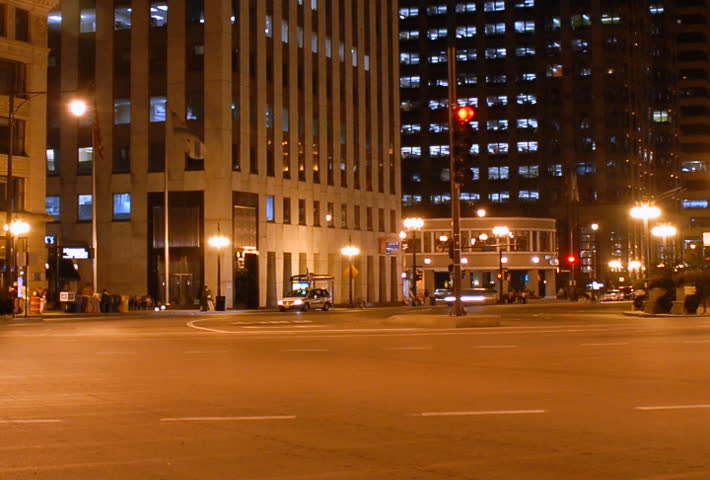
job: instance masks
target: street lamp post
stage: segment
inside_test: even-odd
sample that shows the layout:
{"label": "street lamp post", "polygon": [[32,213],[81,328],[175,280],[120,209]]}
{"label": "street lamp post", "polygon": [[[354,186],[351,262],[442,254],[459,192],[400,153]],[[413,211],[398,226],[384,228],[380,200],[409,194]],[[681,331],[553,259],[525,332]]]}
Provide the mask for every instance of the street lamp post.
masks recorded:
{"label": "street lamp post", "polygon": [[353,270],[352,257],[359,254],[360,252],[359,248],[351,245],[349,245],[342,248],[341,251],[343,255],[348,257],[349,263],[348,271],[349,283],[349,306],[352,308],[354,304],[353,299]]}
{"label": "street lamp post", "polygon": [[[3,225],[12,247],[10,250],[12,253],[11,265],[14,265],[15,255],[15,245],[18,237],[29,232],[30,228],[29,224],[21,220],[14,220],[7,224]],[[17,309],[16,306],[20,293],[20,286],[18,282],[15,298],[13,298],[13,311],[12,315],[14,316]],[[10,270],[10,285],[12,286],[17,280],[17,268]],[[26,304],[27,289],[23,282],[24,289],[23,296]],[[27,313],[26,308],[25,304],[25,313]]]}
{"label": "street lamp post", "polygon": [[648,279],[650,272],[650,233],[648,227],[649,219],[656,219],[661,215],[661,211],[658,207],[645,203],[634,207],[629,211],[632,218],[643,220],[643,234],[645,241],[645,248],[643,249],[645,253],[646,279]]}
{"label": "street lamp post", "polygon": [[225,299],[222,295],[221,286],[221,254],[222,248],[230,244],[230,239],[220,233],[219,223],[218,225],[217,234],[212,236],[208,241],[209,245],[217,249],[218,253],[217,258],[217,293],[215,310],[220,311],[224,311],[226,308],[226,304]]}
{"label": "street lamp post", "polygon": [[511,237],[511,232],[507,226],[496,226],[491,230],[497,239],[496,245],[498,250],[499,264],[499,302],[502,303],[504,302],[503,281],[503,267],[502,246],[501,239],[504,237]]}
{"label": "street lamp post", "polygon": [[404,219],[403,223],[406,229],[412,232],[412,273],[410,290],[412,294],[412,306],[416,306],[417,292],[417,277],[416,252],[417,248],[416,231],[421,230],[424,224],[423,219],[418,217],[412,217]]}
{"label": "street lamp post", "polygon": [[[92,206],[91,233],[92,265],[92,278],[94,291],[98,291],[97,264],[97,217],[96,178],[97,163],[96,146],[96,128],[92,128],[92,163],[91,184]],[[85,101],[77,99],[73,101],[69,104],[69,108],[72,114],[77,118],[82,117],[89,111],[89,106]],[[98,122],[97,112],[94,107],[93,112],[94,118],[94,123]]]}
{"label": "street lamp post", "polygon": [[669,237],[676,236],[677,230],[675,226],[666,224],[655,226],[652,230],[652,235],[662,238],[662,243],[663,243],[661,255],[661,261],[665,266],[667,263],[666,253],[667,247],[667,238]]}

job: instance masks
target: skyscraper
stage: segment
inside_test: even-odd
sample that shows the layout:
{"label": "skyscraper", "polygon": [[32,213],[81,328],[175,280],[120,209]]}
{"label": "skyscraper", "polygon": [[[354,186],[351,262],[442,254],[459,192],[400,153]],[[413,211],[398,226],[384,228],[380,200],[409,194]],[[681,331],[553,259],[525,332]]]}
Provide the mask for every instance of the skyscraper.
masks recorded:
{"label": "skyscraper", "polygon": [[[475,162],[462,188],[462,215],[472,217],[474,208],[486,207],[492,215],[521,215],[557,218],[560,229],[560,252],[579,254],[582,271],[590,275],[600,268],[599,262],[622,256],[624,261],[637,255],[643,232],[629,218],[628,210],[636,202],[655,199],[666,202],[664,212],[673,213],[680,197],[680,171],[706,152],[706,145],[684,137],[678,126],[695,110],[682,105],[707,102],[707,89],[696,84],[707,80],[706,9],[703,1],[665,2],[586,0],[541,1],[537,0],[446,1],[400,0],[400,68],[404,215],[448,216],[450,207],[447,125],[447,45],[456,45],[458,103],[475,106],[478,115],[472,123],[478,135],[470,153]],[[694,88],[693,94],[679,95],[682,83]],[[693,53],[682,54],[678,46],[684,42]],[[592,222],[599,224],[598,232],[591,229]]]}
{"label": "skyscraper", "polygon": [[[56,221],[49,226],[63,244],[90,245],[94,219],[97,236],[98,287],[125,294],[150,294],[164,301],[164,283],[168,280],[171,304],[194,305],[200,287],[206,282],[215,289],[218,254],[206,241],[219,230],[232,240],[223,259],[222,276],[228,307],[274,306],[278,297],[291,287],[289,277],[301,273],[331,274],[336,280],[335,301],[348,295],[344,271],[349,260],[341,255],[341,248],[352,242],[362,251],[353,261],[360,275],[355,280],[355,295],[369,301],[384,302],[398,299],[398,261],[380,249],[380,241],[398,229],[400,192],[398,107],[397,22],[395,0],[191,0],[183,2],[131,0],[66,1],[50,17],[50,83],[49,148],[57,161],[48,167],[47,201]],[[62,110],[71,90],[86,94],[96,108],[86,119],[72,120]],[[185,130],[204,140],[206,153],[185,155]],[[168,189],[169,278],[165,279],[165,181]],[[78,260],[83,283],[91,277],[90,262]],[[96,168],[96,189],[92,192],[91,169]]]}

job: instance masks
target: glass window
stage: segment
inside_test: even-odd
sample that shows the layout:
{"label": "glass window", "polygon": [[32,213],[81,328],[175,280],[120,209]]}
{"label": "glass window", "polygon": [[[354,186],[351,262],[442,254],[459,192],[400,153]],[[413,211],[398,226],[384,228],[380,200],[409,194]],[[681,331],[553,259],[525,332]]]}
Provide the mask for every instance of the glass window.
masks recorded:
{"label": "glass window", "polygon": [[427,31],[427,35],[430,40],[436,40],[440,38],[446,38],[448,34],[448,32],[447,28],[437,28],[435,29],[430,29]]}
{"label": "glass window", "polygon": [[503,180],[509,178],[509,166],[498,166],[496,167],[489,167],[488,172],[488,178],[491,180]]}
{"label": "glass window", "polygon": [[462,13],[475,12],[476,10],[476,4],[473,2],[467,2],[465,3],[457,3],[455,9],[456,13]]}
{"label": "glass window", "polygon": [[[0,36],[5,37],[7,36],[7,5],[3,4],[0,4]],[[55,16],[55,12],[51,12],[48,18],[48,22],[51,26],[53,23],[56,24],[56,20],[53,20],[53,16]],[[61,16],[59,16],[59,21],[61,24]]]}
{"label": "glass window", "polygon": [[471,25],[472,26],[460,26],[456,27],[456,38],[473,38],[476,34],[476,27]]}
{"label": "glass window", "polygon": [[124,98],[114,99],[114,124],[129,124],[131,120],[131,108],[130,99]]}
{"label": "glass window", "polygon": [[519,176],[523,178],[539,178],[539,165],[528,165],[526,166],[518,166],[518,172]]}
{"label": "glass window", "polygon": [[515,21],[514,26],[516,33],[531,33],[535,31],[535,21]]}
{"label": "glass window", "polygon": [[275,197],[272,195],[266,195],[266,206],[265,210],[266,212],[266,222],[275,222]]}
{"label": "glass window", "polygon": [[132,9],[128,6],[116,6],[114,12],[114,30],[123,30],[131,28],[131,13]]}
{"label": "glass window", "polygon": [[426,13],[431,16],[438,15],[445,15],[447,11],[447,6],[445,5],[435,5],[427,7]]}
{"label": "glass window", "polygon": [[60,212],[61,200],[60,196],[46,196],[46,210],[47,214],[53,217],[53,221],[60,221]]}
{"label": "glass window", "polygon": [[30,42],[29,31],[29,13],[27,10],[19,8],[15,8],[15,39],[19,41]]}
{"label": "glass window", "polygon": [[150,122],[166,122],[166,114],[167,100],[165,96],[158,96],[154,97],[150,97]]}
{"label": "glass window", "polygon": [[517,47],[516,50],[516,56],[522,57],[533,56],[535,55],[535,48],[533,47]]}
{"label": "glass window", "polygon": [[399,9],[399,15],[400,19],[403,19],[416,16],[419,14],[418,8],[416,7],[405,7]]}
{"label": "glass window", "polygon": [[113,220],[130,220],[131,210],[131,193],[114,193],[113,196]]}
{"label": "glass window", "polygon": [[93,198],[91,194],[78,194],[78,215],[77,217],[78,221],[92,221],[92,214]]}
{"label": "glass window", "polygon": [[77,174],[90,174],[92,169],[93,161],[93,147],[82,147],[78,149],[78,167]]}
{"label": "glass window", "polygon": [[529,141],[525,142],[517,142],[517,148],[518,152],[524,153],[527,152],[536,152],[538,149],[538,142],[536,141]]}
{"label": "glass window", "polygon": [[341,219],[340,224],[341,228],[347,229],[348,227],[348,208],[347,204],[341,204],[340,221]]}
{"label": "glass window", "polygon": [[291,205],[290,198],[286,197],[284,198],[283,199],[283,223],[286,224],[290,224],[291,222]]}
{"label": "glass window", "polygon": [[488,146],[488,153],[492,155],[495,155],[508,154],[508,144],[506,143],[489,143]]}
{"label": "glass window", "polygon": [[46,166],[48,175],[55,175],[59,173],[58,153],[58,149],[46,149]]}
{"label": "glass window", "polygon": [[499,1],[488,1],[484,3],[484,11],[486,12],[503,11],[505,10],[505,1],[501,0],[497,0]]}
{"label": "glass window", "polygon": [[91,33],[96,32],[96,14],[95,9],[81,9],[80,14],[80,33]]}
{"label": "glass window", "polygon": [[320,208],[320,201],[314,201],[313,204],[313,226],[321,227]]}
{"label": "glass window", "polygon": [[493,24],[486,24],[484,28],[484,31],[486,35],[501,35],[505,33],[505,23],[497,23]]}
{"label": "glass window", "polygon": [[299,225],[306,225],[306,200],[304,199],[299,199],[298,202],[298,221]]}
{"label": "glass window", "polygon": [[159,1],[157,2],[152,2],[150,8],[151,22],[151,26],[156,27],[161,27],[167,25],[168,13],[168,5],[166,1]]}

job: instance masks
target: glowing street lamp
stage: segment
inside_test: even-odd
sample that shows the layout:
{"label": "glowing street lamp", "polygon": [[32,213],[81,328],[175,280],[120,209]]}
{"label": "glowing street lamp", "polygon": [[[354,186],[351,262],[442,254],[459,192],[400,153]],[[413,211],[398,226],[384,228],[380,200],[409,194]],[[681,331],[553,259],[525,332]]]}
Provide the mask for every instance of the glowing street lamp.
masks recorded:
{"label": "glowing street lamp", "polygon": [[633,207],[630,211],[630,217],[643,220],[644,236],[646,242],[645,249],[645,255],[646,275],[648,275],[650,270],[650,234],[648,230],[648,224],[649,220],[658,218],[661,214],[661,210],[657,207],[644,202],[643,204]]}
{"label": "glowing street lamp", "polygon": [[654,227],[651,231],[654,236],[662,238],[663,244],[662,252],[661,253],[662,261],[665,266],[666,262],[667,238],[677,235],[677,230],[675,226],[668,224],[662,224]]}
{"label": "glowing street lamp", "polygon": [[348,273],[349,279],[349,306],[352,307],[353,305],[353,272],[352,257],[360,253],[360,249],[355,246],[350,245],[342,248],[341,252],[343,255],[348,257],[349,263]]}
{"label": "glowing street lamp", "polygon": [[225,300],[222,296],[221,287],[221,253],[222,249],[230,244],[230,239],[220,233],[219,224],[218,225],[218,233],[209,238],[208,241],[209,245],[217,249],[218,253],[217,258],[217,299],[215,307],[216,310],[225,310]]}
{"label": "glowing street lamp", "polygon": [[[499,302],[503,303],[504,299],[503,284],[503,264],[508,262],[506,257],[505,262],[502,253],[502,248],[501,239],[504,237],[512,237],[512,234],[507,226],[493,226],[492,233],[497,237],[497,241],[496,245],[498,250],[499,262]],[[483,239],[483,237],[488,238],[488,235],[482,234],[479,238]]]}
{"label": "glowing street lamp", "polygon": [[[28,223],[21,220],[14,220],[9,224],[4,224],[4,230],[11,235],[9,235],[10,243],[11,246],[10,251],[11,257],[9,265],[10,269],[10,286],[13,286],[17,279],[17,269],[15,263],[15,245],[18,236],[27,234],[30,230],[30,226]],[[13,297],[13,311],[12,315],[14,316],[16,309],[15,302],[19,302],[19,299]],[[19,296],[20,293],[19,284],[15,295]],[[25,315],[27,315],[27,309],[25,304]],[[25,300],[26,302],[26,294],[24,294]],[[11,269],[15,266],[14,270]]]}
{"label": "glowing street lamp", "polygon": [[417,291],[417,277],[416,252],[417,248],[416,231],[421,230],[424,225],[424,219],[417,217],[411,217],[403,219],[403,225],[407,230],[412,232],[412,273],[410,289],[412,293],[412,306],[416,305]]}

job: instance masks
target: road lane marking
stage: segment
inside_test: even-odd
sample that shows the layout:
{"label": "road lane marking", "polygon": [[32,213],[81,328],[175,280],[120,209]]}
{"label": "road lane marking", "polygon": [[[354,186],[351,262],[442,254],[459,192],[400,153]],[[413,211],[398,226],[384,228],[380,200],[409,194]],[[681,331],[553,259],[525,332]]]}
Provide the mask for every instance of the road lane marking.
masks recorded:
{"label": "road lane marking", "polygon": [[710,343],[710,340],[690,340],[688,341],[684,341],[684,343],[689,344],[695,344]]}
{"label": "road lane marking", "polygon": [[204,417],[168,417],[159,419],[162,422],[175,422],[214,421],[249,421],[272,420],[284,420],[295,419],[296,415],[273,415],[271,416],[250,416]]}
{"label": "road lane marking", "polygon": [[65,420],[59,419],[0,419],[0,424],[39,424],[56,423],[60,423]]}
{"label": "road lane marking", "polygon": [[322,352],[329,351],[328,349],[310,348],[312,349],[303,348],[301,349],[283,349],[279,351],[284,352]]}
{"label": "road lane marking", "polygon": [[655,406],[638,406],[633,409],[637,410],[645,411],[664,410],[671,410],[694,409],[710,409],[710,404],[700,404],[696,405],[677,405]]}
{"label": "road lane marking", "polygon": [[434,347],[428,346],[410,346],[408,347],[396,347],[384,348],[383,350],[389,351],[404,350],[430,350]]}
{"label": "road lane marking", "polygon": [[103,351],[101,352],[97,352],[98,355],[135,355],[136,353],[137,352],[121,351]]}
{"label": "road lane marking", "polygon": [[530,410],[498,410],[476,411],[462,411],[440,412],[424,412],[413,415],[416,416],[427,417],[448,416],[473,416],[496,415],[509,415],[532,414],[538,414],[547,413],[547,410],[541,409],[534,409]]}
{"label": "road lane marking", "polygon": [[232,351],[228,350],[187,350],[183,352],[186,354],[201,354],[220,353],[229,353]]}
{"label": "road lane marking", "polygon": [[519,346],[517,345],[480,345],[478,346],[474,346],[471,348],[478,349],[494,349],[513,348],[519,348]]}
{"label": "road lane marking", "polygon": [[614,346],[627,345],[630,343],[626,342],[609,342],[605,343],[585,343],[579,345],[581,346]]}

